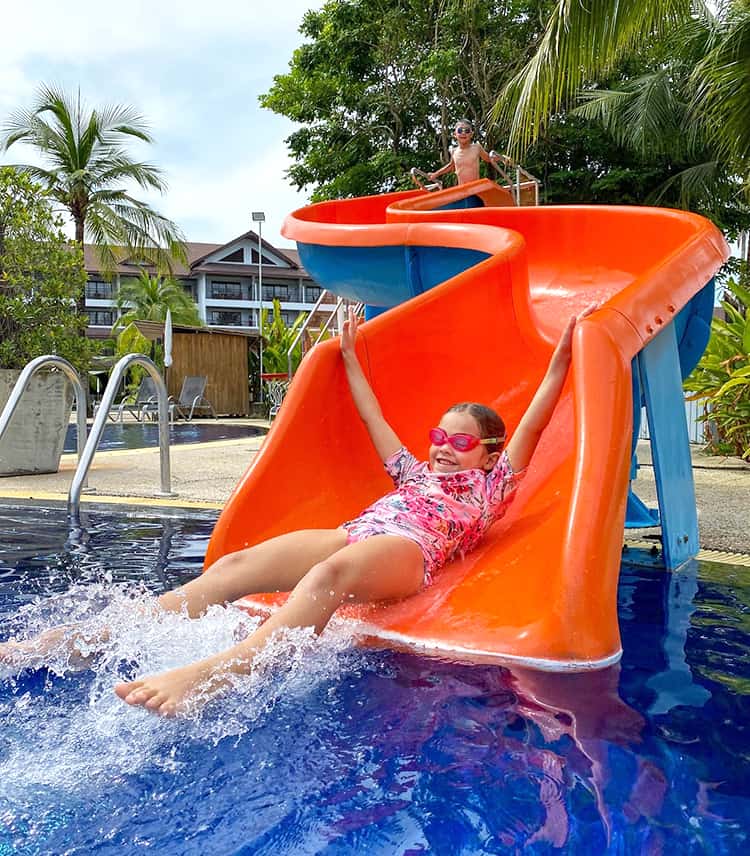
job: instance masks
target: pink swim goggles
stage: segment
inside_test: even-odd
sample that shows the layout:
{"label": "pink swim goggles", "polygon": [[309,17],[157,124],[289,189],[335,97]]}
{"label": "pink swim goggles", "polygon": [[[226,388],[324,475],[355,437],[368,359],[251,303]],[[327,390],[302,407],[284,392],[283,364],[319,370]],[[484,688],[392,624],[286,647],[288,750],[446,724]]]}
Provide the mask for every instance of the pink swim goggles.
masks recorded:
{"label": "pink swim goggles", "polygon": [[432,444],[437,446],[441,446],[447,443],[455,450],[461,452],[466,452],[475,448],[479,445],[489,445],[502,443],[503,439],[495,437],[483,439],[470,434],[462,433],[456,433],[449,436],[443,428],[431,428],[429,432],[429,437]]}

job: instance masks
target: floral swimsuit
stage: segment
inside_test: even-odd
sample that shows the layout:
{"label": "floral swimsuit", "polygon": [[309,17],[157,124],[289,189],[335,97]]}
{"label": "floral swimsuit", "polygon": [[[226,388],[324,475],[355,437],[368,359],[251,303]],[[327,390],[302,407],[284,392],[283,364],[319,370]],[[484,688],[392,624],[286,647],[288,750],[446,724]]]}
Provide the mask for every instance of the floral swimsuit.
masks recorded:
{"label": "floral swimsuit", "polygon": [[386,470],[393,480],[397,489],[378,500],[354,519],[341,525],[348,533],[348,544],[382,534],[404,537],[417,543],[423,553],[425,568],[425,584],[430,584],[434,573],[457,555],[463,556],[477,545],[489,527],[502,516],[513,497],[520,476],[512,470],[506,451],[502,453],[492,470],[471,469],[445,474],[432,472],[427,462],[420,462],[403,447],[384,462]]}

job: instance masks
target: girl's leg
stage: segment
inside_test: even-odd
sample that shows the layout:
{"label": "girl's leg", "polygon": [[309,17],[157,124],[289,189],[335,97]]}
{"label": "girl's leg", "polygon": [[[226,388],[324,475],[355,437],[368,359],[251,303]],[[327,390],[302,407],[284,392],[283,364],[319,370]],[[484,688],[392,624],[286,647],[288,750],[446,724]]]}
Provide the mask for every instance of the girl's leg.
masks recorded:
{"label": "girl's leg", "polygon": [[[326,530],[303,530],[278,536],[255,546],[222,557],[205,572],[185,585],[163,595],[159,599],[160,606],[169,611],[179,612],[185,607],[190,618],[199,616],[212,604],[230,602],[247,594],[268,591],[288,591],[295,587],[309,569],[338,550],[346,544],[347,534],[343,529]],[[62,644],[69,645],[72,659],[77,659],[77,628],[74,624],[50,629],[38,637],[20,642],[0,643],[0,664],[10,665],[23,664],[29,655],[42,655]],[[106,633],[100,633],[96,639],[84,638],[87,652],[98,643],[106,642]],[[80,664],[87,662],[84,656]]]}
{"label": "girl's leg", "polygon": [[418,591],[422,584],[424,572],[423,556],[419,547],[409,539],[380,535],[344,547],[312,568],[294,589],[286,603],[246,640],[219,654],[180,668],[132,682],[119,684],[115,689],[118,696],[130,704],[143,706],[162,715],[174,715],[198,684],[206,682],[210,693],[225,685],[227,673],[246,673],[250,671],[255,655],[273,633],[286,628],[311,627],[320,634],[339,605],[345,602],[366,603],[405,597]]}
{"label": "girl's leg", "polygon": [[275,537],[249,548],[225,555],[203,573],[186,584],[161,596],[158,601],[164,610],[180,612],[184,607],[191,618],[198,617],[211,605],[231,602],[245,595],[262,592],[291,591],[311,568],[346,545],[347,533],[342,529],[324,530],[301,530]]}

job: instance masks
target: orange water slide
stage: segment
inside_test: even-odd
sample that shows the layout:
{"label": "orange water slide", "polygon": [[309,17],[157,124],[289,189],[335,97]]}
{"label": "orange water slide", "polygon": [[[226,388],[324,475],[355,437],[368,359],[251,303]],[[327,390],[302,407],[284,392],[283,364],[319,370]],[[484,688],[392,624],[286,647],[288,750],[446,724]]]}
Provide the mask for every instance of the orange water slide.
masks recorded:
{"label": "orange water slide", "polygon": [[[617,618],[617,594],[633,430],[632,361],[650,341],[662,333],[714,275],[728,253],[722,235],[706,220],[684,212],[634,207],[512,207],[483,181],[431,195],[411,192],[312,205],[289,216],[284,233],[297,241],[307,268],[326,285],[353,297],[363,291],[369,305],[382,282],[387,306],[395,284],[418,284],[424,291],[366,322],[357,338],[360,361],[390,423],[414,454],[427,457],[427,431],[456,401],[477,400],[497,408],[513,432],[544,372],[555,341],[571,314],[597,300],[602,306],[575,328],[570,377],[511,508],[474,553],[444,568],[432,586],[404,602],[347,611],[365,637],[385,644],[472,660],[490,659],[557,671],[601,668],[622,655]],[[206,565],[224,554],[292,529],[338,526],[392,487],[351,402],[336,339],[317,345],[303,361],[263,447],[228,501],[209,544]],[[268,608],[282,596],[254,596],[248,604]],[[485,203],[483,207],[455,208],[470,192]]]}

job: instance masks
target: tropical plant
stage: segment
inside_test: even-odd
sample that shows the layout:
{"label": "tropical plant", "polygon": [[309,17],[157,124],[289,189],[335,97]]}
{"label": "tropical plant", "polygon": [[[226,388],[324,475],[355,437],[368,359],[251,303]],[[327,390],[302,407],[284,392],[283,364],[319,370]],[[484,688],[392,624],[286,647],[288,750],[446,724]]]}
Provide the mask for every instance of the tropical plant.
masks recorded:
{"label": "tropical plant", "polygon": [[614,88],[591,88],[581,93],[583,103],[571,113],[600,124],[615,141],[638,157],[661,167],[661,180],[653,184],[643,201],[647,203],[673,206],[692,210],[710,218],[733,238],[750,227],[750,210],[741,192],[742,182],[728,159],[720,157],[704,123],[695,120],[690,101],[692,68],[704,51],[710,32],[703,30],[699,39],[698,23],[692,22],[690,29],[694,32],[695,60],[685,63],[689,49],[683,44],[681,58],[660,60],[655,69],[624,79]]}
{"label": "tropical plant", "polygon": [[86,279],[81,249],[73,244],[63,233],[61,219],[52,212],[51,201],[42,189],[27,177],[6,166],[0,169],[0,368],[20,369],[32,359],[45,354],[56,354],[67,359],[80,370],[85,370],[97,346],[85,337],[86,320],[75,313],[75,297],[83,290]]}
{"label": "tropical plant", "polygon": [[[139,353],[151,358],[159,365],[163,365],[163,348],[143,335],[133,321],[125,326],[120,328],[115,341],[115,351],[114,356],[116,360],[133,353]],[[124,392],[122,399],[134,401],[136,396],[139,385],[146,372],[144,368],[138,365],[131,365],[126,372],[127,377]]]}
{"label": "tropical plant", "polygon": [[[156,265],[159,270],[170,269],[172,258],[184,260],[185,252],[182,233],[175,224],[126,190],[122,184],[133,183],[144,189],[164,190],[166,185],[159,169],[152,164],[133,160],[124,145],[133,140],[152,142],[146,123],[132,107],[121,105],[107,105],[91,110],[81,103],[80,92],[76,98],[55,87],[44,85],[39,90],[32,109],[18,111],[7,119],[0,130],[0,152],[19,142],[35,147],[47,163],[45,167],[26,164],[15,166],[46,188],[52,198],[70,214],[75,228],[75,240],[82,246],[85,238],[98,247],[102,266],[105,271],[113,271],[117,262],[116,247],[126,247],[129,253]],[[79,311],[83,311],[83,302],[79,299]]]}
{"label": "tropical plant", "polygon": [[[263,342],[263,371],[268,374],[281,373],[287,374],[288,369],[288,353],[307,316],[306,312],[300,311],[291,325],[286,325],[279,300],[274,299],[271,313],[265,308],[260,311],[260,329]],[[292,372],[296,371],[302,358],[302,345],[301,340],[297,344],[292,354]]]}
{"label": "tropical plant", "polygon": [[176,279],[170,276],[152,275],[142,269],[137,277],[122,278],[116,298],[116,304],[121,313],[113,328],[113,334],[137,320],[143,320],[164,322],[169,309],[174,323],[192,326],[203,326],[197,306],[191,297]]}
{"label": "tropical plant", "polygon": [[[264,308],[260,314],[260,328],[263,345],[263,374],[280,374],[287,375],[289,368],[288,355],[291,347],[307,317],[308,313],[300,312],[290,326],[285,322],[279,301],[275,299],[271,312]],[[260,353],[250,350],[248,356],[248,371],[254,400],[257,400],[260,389]],[[303,357],[310,344],[309,330],[308,329],[292,351],[292,373],[296,372]],[[328,330],[321,339],[330,338],[331,334]]]}
{"label": "tropical plant", "polygon": [[[492,112],[497,121],[510,126],[511,150],[521,154],[563,108],[571,104],[590,83],[611,73],[625,57],[641,53],[644,47],[660,40],[668,45],[673,57],[690,65],[690,73],[684,76],[688,84],[678,98],[686,97],[687,109],[679,131],[685,142],[696,132],[714,151],[747,178],[750,173],[750,121],[747,105],[750,94],[750,77],[746,74],[750,57],[750,7],[746,0],[728,0],[715,4],[693,0],[632,0],[626,4],[615,0],[591,0],[587,3],[556,0],[537,50],[525,66],[504,87]],[[702,49],[696,59],[696,44]],[[649,110],[652,119],[659,114]],[[674,115],[668,110],[667,121]]]}
{"label": "tropical plant", "polygon": [[706,433],[711,451],[750,458],[750,289],[736,280],[730,280],[725,287],[725,295],[722,304],[726,316],[725,320],[715,318],[712,323],[712,333],[706,351],[694,371],[685,382],[685,389],[692,393],[688,398],[704,402],[703,420],[715,429]]}

